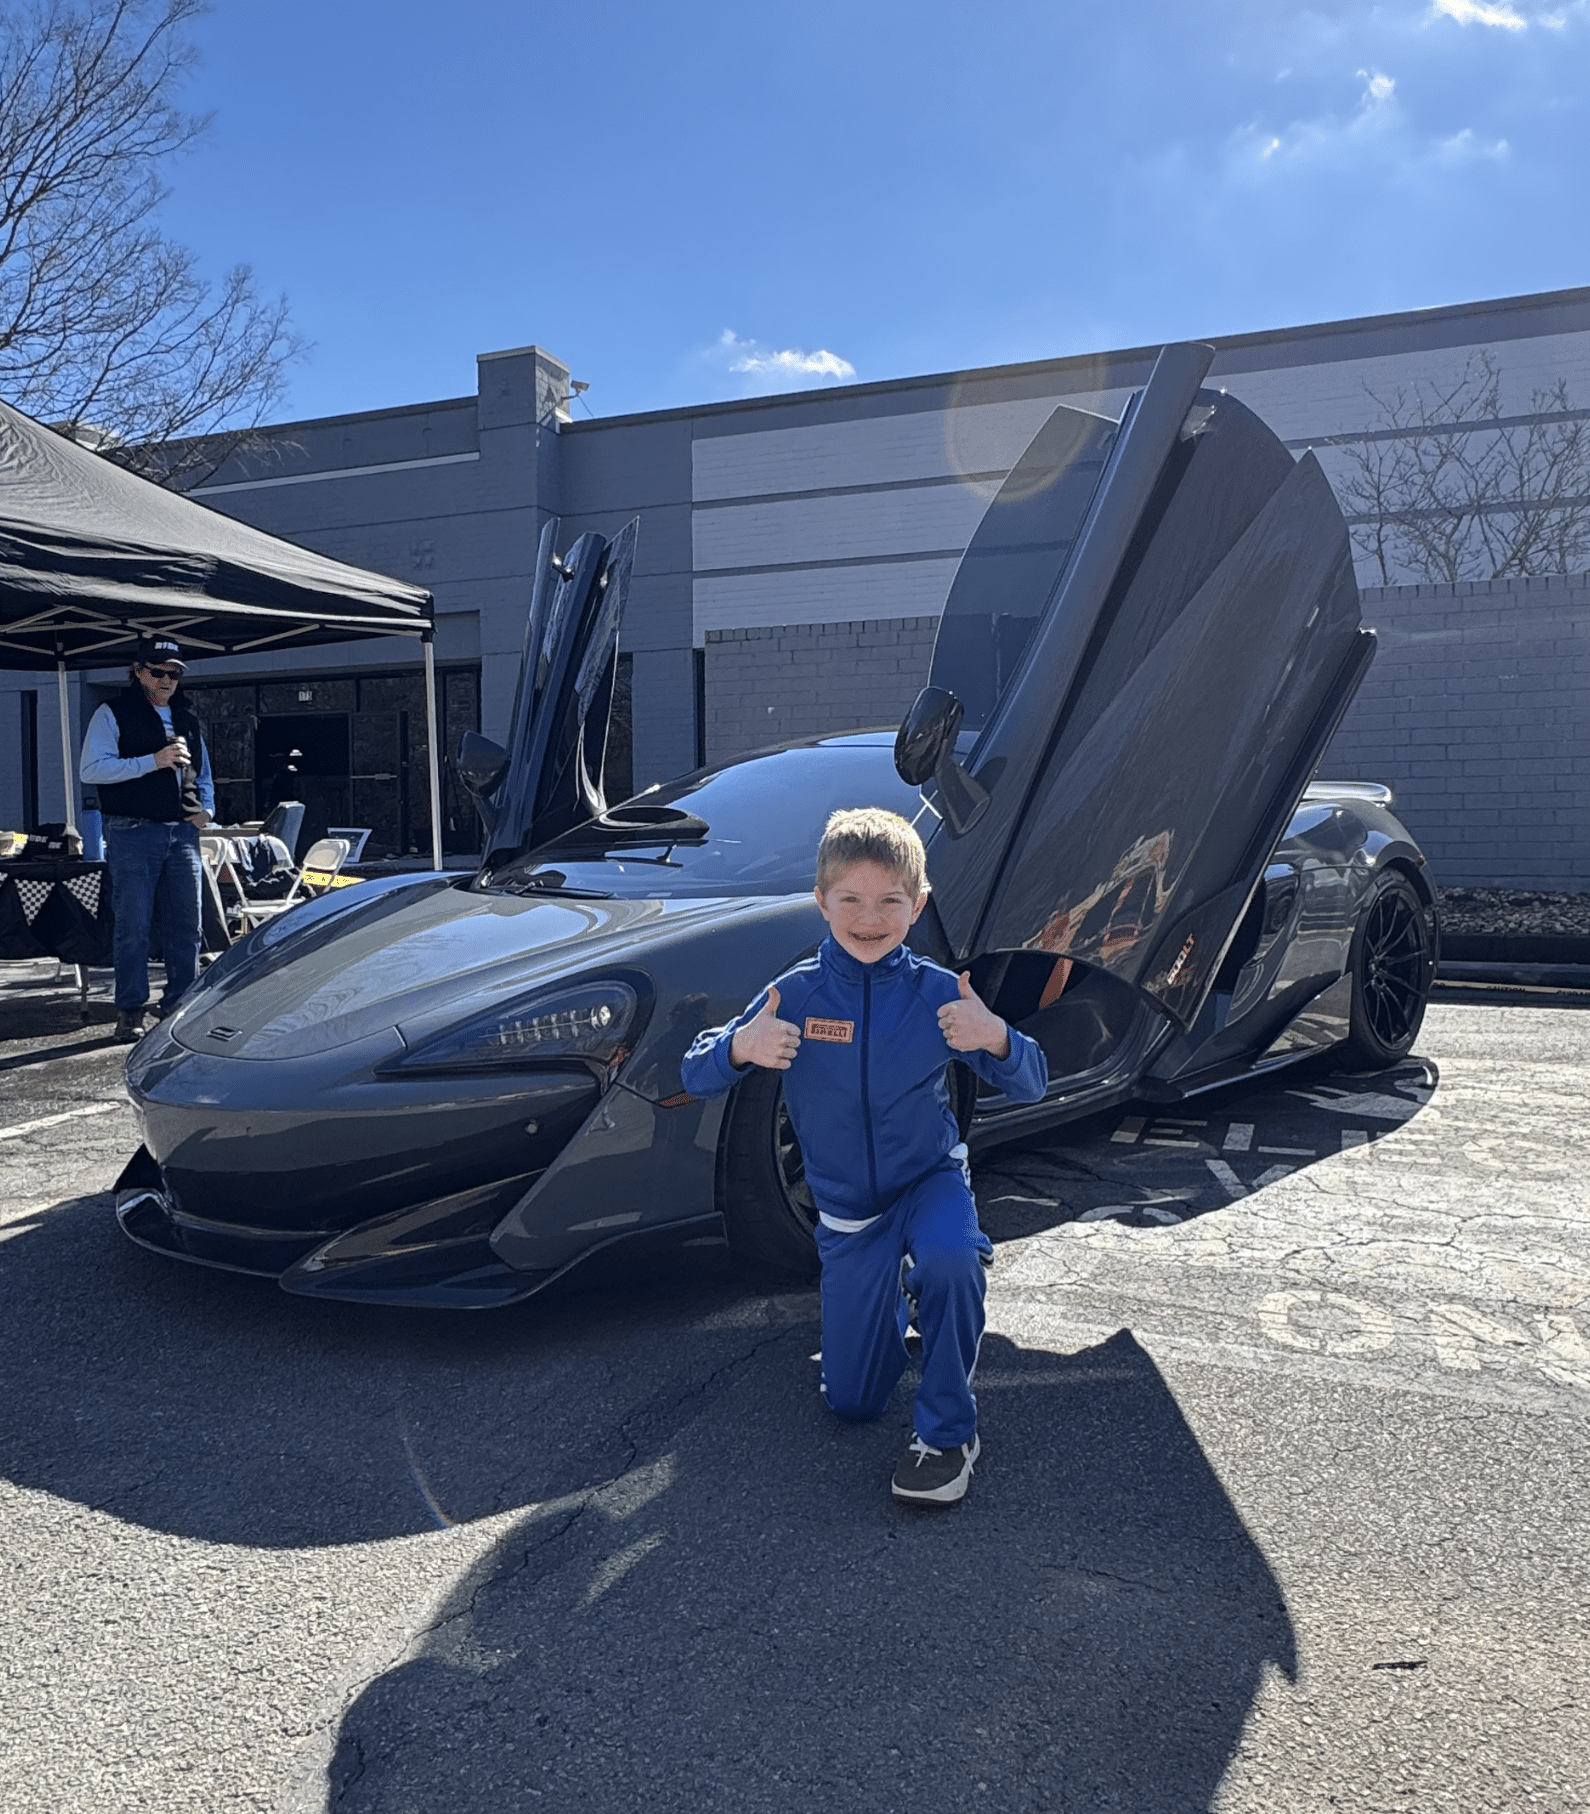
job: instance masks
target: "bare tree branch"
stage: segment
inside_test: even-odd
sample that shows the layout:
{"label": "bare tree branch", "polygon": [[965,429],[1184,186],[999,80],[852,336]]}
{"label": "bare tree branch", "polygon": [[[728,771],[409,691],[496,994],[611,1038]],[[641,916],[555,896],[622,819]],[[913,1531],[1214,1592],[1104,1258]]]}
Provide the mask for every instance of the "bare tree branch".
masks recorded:
{"label": "bare tree branch", "polygon": [[174,97],[196,56],[183,28],[209,7],[203,0],[0,0],[0,392],[16,405],[167,484],[189,483],[227,458],[284,398],[286,365],[306,349],[290,322],[285,298],[261,298],[247,266],[238,266],[215,287],[200,277],[193,255],[163,237],[153,219],[166,194],[159,167],[202,135],[209,119],[182,111]]}
{"label": "bare tree branch", "polygon": [[1348,472],[1337,486],[1358,553],[1373,564],[1383,585],[1411,579],[1438,582],[1578,572],[1590,565],[1590,423],[1574,408],[1565,379],[1533,392],[1530,411],[1521,419],[1502,419],[1499,369],[1489,349],[1469,357],[1460,376],[1444,387],[1425,383],[1384,397],[1365,387],[1390,430],[1342,446]]}

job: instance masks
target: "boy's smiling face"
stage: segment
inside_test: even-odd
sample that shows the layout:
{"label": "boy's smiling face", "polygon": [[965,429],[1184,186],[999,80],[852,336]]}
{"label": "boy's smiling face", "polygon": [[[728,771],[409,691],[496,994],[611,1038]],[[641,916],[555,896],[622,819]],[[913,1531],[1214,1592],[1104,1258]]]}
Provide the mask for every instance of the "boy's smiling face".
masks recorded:
{"label": "boy's smiling face", "polygon": [[839,870],[826,890],[815,889],[815,899],[835,939],[847,953],[862,963],[875,963],[901,944],[927,902],[926,888],[914,896],[899,875],[873,862],[861,861]]}

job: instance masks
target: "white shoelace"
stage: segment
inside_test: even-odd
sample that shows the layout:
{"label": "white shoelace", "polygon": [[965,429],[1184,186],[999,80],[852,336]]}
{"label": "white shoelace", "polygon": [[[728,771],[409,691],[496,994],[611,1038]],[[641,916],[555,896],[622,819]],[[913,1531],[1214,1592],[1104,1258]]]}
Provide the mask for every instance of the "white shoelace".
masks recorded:
{"label": "white shoelace", "polygon": [[936,1457],[942,1455],[943,1451],[928,1444],[918,1435],[914,1434],[912,1442],[909,1446],[909,1451],[917,1456],[916,1464],[919,1468],[930,1455]]}

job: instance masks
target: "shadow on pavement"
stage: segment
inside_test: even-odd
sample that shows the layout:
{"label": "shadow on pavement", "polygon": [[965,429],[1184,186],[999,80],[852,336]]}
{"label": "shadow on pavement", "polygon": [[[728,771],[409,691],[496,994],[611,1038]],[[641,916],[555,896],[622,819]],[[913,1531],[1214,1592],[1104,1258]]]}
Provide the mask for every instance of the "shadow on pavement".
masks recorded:
{"label": "shadow on pavement", "polygon": [[0,1403],[0,1473],[15,1482],[147,1527],[209,1542],[280,1548],[370,1541],[435,1529],[444,1519],[414,1469],[420,1455],[452,1522],[468,1522],[554,1496],[618,1471],[628,1447],[619,1426],[642,1380],[683,1383],[718,1364],[737,1336],[678,1337],[737,1293],[731,1282],[697,1274],[586,1300],[572,1293],[483,1317],[380,1310],[291,1299],[269,1282],[169,1262],[132,1246],[117,1228],[108,1195],[65,1202],[6,1228],[0,1246],[0,1360],[7,1389]]}
{"label": "shadow on pavement", "polygon": [[978,1370],[986,1449],[970,1498],[959,1508],[924,1512],[894,1505],[886,1481],[906,1424],[904,1396],[878,1425],[842,1426],[818,1405],[811,1324],[765,1346],[752,1370],[638,1436],[635,1459],[610,1487],[536,1508],[449,1600],[415,1654],[366,1689],[344,1718],[324,1806],[335,1809],[493,1814],[505,1807],[627,1811],[817,1807],[829,1811],[954,1808],[1176,1814],[1209,1806],[1269,1664],[1295,1674],[1293,1631],[1279,1588],[1153,1363],[1128,1333],[1074,1356],[1029,1351],[990,1335]]}
{"label": "shadow on pavement", "polygon": [[[370,1541],[472,1520],[555,1499],[621,1472],[631,1447],[625,1423],[638,1399],[701,1391],[745,1344],[732,1316],[781,1301],[749,1291],[716,1249],[579,1271],[553,1291],[512,1309],[479,1315],[405,1312],[289,1298],[267,1282],[177,1264],[135,1249],[118,1231],[106,1195],[59,1203],[2,1231],[0,1284],[7,1312],[0,1337],[7,1391],[0,1405],[0,1472],[14,1481],[145,1526],[207,1541],[281,1547]],[[1379,1078],[1292,1078],[1189,1106],[1173,1122],[1134,1111],[986,1156],[976,1175],[985,1223],[997,1241],[1104,1214],[1152,1227],[1223,1206],[1313,1154],[1401,1126],[1433,1088],[1433,1068],[1415,1061]]]}
{"label": "shadow on pavement", "polygon": [[[895,1507],[885,1483],[909,1424],[904,1390],[878,1425],[840,1426],[816,1399],[816,1294],[750,1292],[713,1250],[586,1277],[505,1313],[429,1316],[288,1298],[269,1283],[177,1265],[127,1244],[104,1194],[57,1204],[0,1232],[5,1398],[0,1404],[0,1472],[20,1485],[185,1539],[277,1549],[378,1541],[507,1514],[507,1532],[398,1665],[366,1686],[341,1723],[325,1792],[336,1809],[746,1809],[802,1802],[831,1810],[958,1807],[1164,1814],[1208,1807],[1268,1668],[1295,1673],[1293,1632],[1280,1590],[1153,1363],[1128,1333],[1078,1355],[1028,1350],[990,1335],[978,1370],[986,1450],[970,1500],[947,1514]],[[996,1236],[1073,1217],[1100,1203],[1159,1205],[1167,1157],[1194,1173],[1248,1114],[1255,1150],[1229,1163],[1254,1188],[1263,1144],[1307,1143],[1296,1127],[1386,1129],[1368,1111],[1377,1092],[1387,1115],[1415,1112],[1434,1075],[1417,1067],[1389,1080],[1289,1080],[1286,1091],[1235,1093],[1185,1119],[1197,1141],[1163,1147],[1150,1116],[1131,1140],[1113,1138],[1130,1112],[1083,1133],[1071,1193],[993,1209]],[[1063,1165],[1067,1143],[1053,1136],[984,1165]]]}
{"label": "shadow on pavement", "polygon": [[1436,1092],[1438,1068],[1427,1058],[1411,1057],[1383,1073],[1359,1074],[1300,1067],[1179,1103],[1160,1106],[1138,1103],[991,1151],[974,1168],[980,1214],[988,1234],[997,1242],[1036,1233],[1066,1221],[1112,1220],[1136,1227],[1164,1227],[1220,1210],[1308,1166],[1353,1147],[1370,1145],[1410,1123]]}
{"label": "shadow on pavement", "polygon": [[[83,1007],[74,984],[68,981],[36,980],[31,976],[21,981],[9,977],[0,982],[0,1045],[26,1040],[92,1039],[103,1035],[115,1021],[114,1001],[97,987]],[[47,1048],[44,1056],[59,1056],[59,1047]],[[47,967],[36,963],[30,969],[41,972]]]}
{"label": "shadow on pavement", "polygon": [[275,1548],[371,1541],[517,1512],[490,1558],[427,1623],[417,1649],[363,1692],[341,1724],[328,1789],[336,1809],[414,1810],[764,1808],[798,1797],[829,1810],[955,1806],[986,1795],[989,1808],[1166,1814],[1208,1806],[1268,1666],[1295,1671],[1292,1629],[1279,1588],[1152,1362],[1128,1333],[1080,1355],[1027,1350],[990,1335],[978,1370],[986,1449],[969,1502],[945,1513],[895,1507],[885,1484],[908,1426],[907,1387],[876,1425],[842,1426],[818,1404],[816,1293],[752,1294],[731,1277],[664,1269],[483,1318],[406,1315],[289,1299],[265,1283],[171,1265],[122,1241],[104,1196],[56,1206],[0,1244],[7,1393],[0,1411],[0,1469],[15,1482],[182,1538]]}

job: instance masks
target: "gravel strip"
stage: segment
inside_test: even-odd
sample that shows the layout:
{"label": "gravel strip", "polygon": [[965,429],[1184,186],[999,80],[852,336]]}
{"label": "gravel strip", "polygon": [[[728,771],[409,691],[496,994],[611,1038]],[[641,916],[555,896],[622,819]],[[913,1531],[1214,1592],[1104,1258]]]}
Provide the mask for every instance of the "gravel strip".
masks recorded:
{"label": "gravel strip", "polygon": [[1441,891],[1442,925],[1444,933],[1463,935],[1527,935],[1590,936],[1590,894],[1509,889],[1452,888]]}

